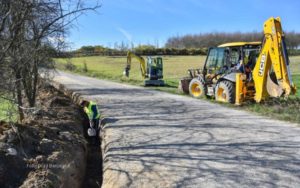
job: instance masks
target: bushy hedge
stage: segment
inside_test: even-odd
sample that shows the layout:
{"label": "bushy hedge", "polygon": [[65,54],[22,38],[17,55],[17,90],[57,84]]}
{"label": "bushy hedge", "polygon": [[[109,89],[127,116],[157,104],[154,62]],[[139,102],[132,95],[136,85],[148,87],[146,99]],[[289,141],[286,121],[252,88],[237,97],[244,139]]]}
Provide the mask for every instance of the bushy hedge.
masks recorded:
{"label": "bushy hedge", "polygon": [[[142,45],[132,49],[125,48],[123,49],[116,49],[108,48],[100,46],[84,46],[77,50],[69,52],[58,53],[57,57],[74,57],[95,56],[126,56],[128,51],[132,51],[137,54],[140,55],[147,56],[151,56],[178,55],[206,55],[208,50],[206,47],[200,48],[155,48],[154,46],[150,45]],[[300,49],[289,49],[288,51],[290,55],[300,55]]]}
{"label": "bushy hedge", "polygon": [[192,48],[188,49],[166,48],[157,48],[150,46],[142,46],[132,49],[134,50],[124,49],[122,50],[118,49],[103,48],[99,48],[99,46],[92,47],[94,46],[84,46],[78,50],[70,52],[66,52],[62,53],[59,54],[59,57],[72,57],[93,56],[126,56],[128,51],[132,51],[137,54],[140,55],[151,56],[149,55],[154,56],[159,55],[157,56],[170,55],[206,55],[208,49],[204,48]]}

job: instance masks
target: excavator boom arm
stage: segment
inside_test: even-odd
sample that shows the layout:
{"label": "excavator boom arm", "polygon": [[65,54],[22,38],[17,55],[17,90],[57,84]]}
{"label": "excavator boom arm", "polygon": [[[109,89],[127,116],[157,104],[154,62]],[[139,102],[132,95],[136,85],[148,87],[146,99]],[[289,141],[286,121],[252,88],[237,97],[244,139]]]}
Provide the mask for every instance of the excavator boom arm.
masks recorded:
{"label": "excavator boom arm", "polygon": [[127,54],[127,62],[124,73],[128,78],[129,76],[129,72],[131,68],[131,64],[132,58],[135,58],[140,64],[141,73],[144,79],[146,76],[146,63],[143,57],[137,55],[129,51]]}
{"label": "excavator boom arm", "polygon": [[[291,78],[291,74],[289,70],[289,61],[284,39],[284,35],[282,30],[280,18],[276,18],[276,19],[272,17],[264,23],[264,42],[260,53],[253,71],[253,77],[255,85],[255,92],[256,90],[255,101],[259,102],[264,99],[268,96],[279,97],[283,95],[286,97],[292,93],[296,93],[296,89],[293,83]],[[270,74],[273,70],[274,71],[276,78],[271,79]],[[275,80],[276,84],[274,82]]]}

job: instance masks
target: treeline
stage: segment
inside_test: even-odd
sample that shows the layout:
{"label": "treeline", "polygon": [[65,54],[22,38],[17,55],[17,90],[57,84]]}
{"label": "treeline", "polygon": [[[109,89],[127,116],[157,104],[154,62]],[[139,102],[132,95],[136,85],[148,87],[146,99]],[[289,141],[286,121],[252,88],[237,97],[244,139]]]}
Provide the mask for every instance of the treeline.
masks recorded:
{"label": "treeline", "polygon": [[60,58],[62,56],[66,57],[67,56],[77,57],[86,56],[126,56],[128,51],[132,51],[137,54],[140,55],[146,55],[144,56],[151,55],[205,55],[208,49],[204,48],[188,48],[190,49],[182,48],[183,49],[175,48],[156,48],[155,46],[151,45],[140,45],[136,47],[132,48],[125,47],[119,48],[109,48],[97,45],[98,46],[83,46],[79,49],[74,51],[61,53],[59,54]]}
{"label": "treeline", "polygon": [[[164,48],[160,48],[153,45],[140,45],[136,47],[132,44],[129,48],[129,45],[123,42],[119,44],[116,42],[113,48],[104,47],[99,45],[93,46],[83,46],[79,49],[74,51],[68,52],[64,52],[59,54],[60,57],[73,56],[71,57],[92,56],[125,56],[129,50],[134,52],[139,55],[202,55],[206,55],[208,47],[212,47],[217,46],[221,44],[229,42],[252,41],[263,41],[263,33],[259,32],[251,32],[245,33],[237,32],[233,33],[219,32],[214,32],[212,33],[203,33],[192,35],[177,36],[169,38],[166,43]],[[292,32],[285,32],[288,51],[290,55],[300,55],[300,33]]]}
{"label": "treeline", "polygon": [[[216,32],[212,33],[203,33],[191,35],[192,34],[181,36],[175,36],[168,39],[166,43],[166,48],[205,48],[210,47],[217,46],[221,44],[229,42],[252,41],[262,41],[263,39],[263,33],[259,32],[251,32],[245,33],[237,32],[233,33],[219,32]],[[287,48],[291,50],[296,50],[300,45],[300,33],[292,32],[287,32],[285,33],[286,37]]]}

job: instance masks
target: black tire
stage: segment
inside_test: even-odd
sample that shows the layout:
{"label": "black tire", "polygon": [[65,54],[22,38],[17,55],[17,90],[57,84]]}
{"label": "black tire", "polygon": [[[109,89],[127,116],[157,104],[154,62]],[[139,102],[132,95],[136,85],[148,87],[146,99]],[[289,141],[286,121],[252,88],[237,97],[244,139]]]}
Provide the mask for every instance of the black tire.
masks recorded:
{"label": "black tire", "polygon": [[193,97],[197,98],[201,98],[206,96],[206,88],[203,80],[198,78],[193,78],[195,79],[192,79],[189,85],[189,94]]}
{"label": "black tire", "polygon": [[225,80],[223,80],[218,83],[215,90],[215,100],[219,102],[234,103],[235,103],[235,83]]}

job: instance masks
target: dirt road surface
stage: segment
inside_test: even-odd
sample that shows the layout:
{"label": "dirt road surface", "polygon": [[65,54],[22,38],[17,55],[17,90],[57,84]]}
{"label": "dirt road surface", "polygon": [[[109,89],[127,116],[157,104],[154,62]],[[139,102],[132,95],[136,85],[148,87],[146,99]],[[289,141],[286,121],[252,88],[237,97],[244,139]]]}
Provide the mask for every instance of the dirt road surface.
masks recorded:
{"label": "dirt road surface", "polygon": [[270,119],[241,111],[237,108],[233,109],[201,100],[149,90],[139,87],[125,85],[81,76],[77,76],[61,72],[54,79],[63,84],[69,89],[77,92],[88,98],[98,102],[106,123],[102,131],[103,165],[103,187],[215,187],[300,187],[300,129],[299,125]]}

